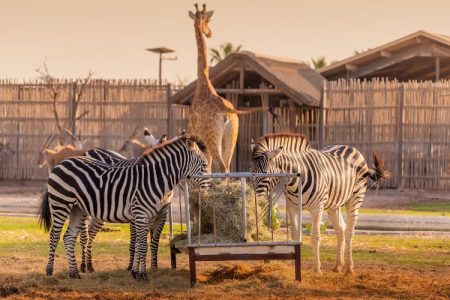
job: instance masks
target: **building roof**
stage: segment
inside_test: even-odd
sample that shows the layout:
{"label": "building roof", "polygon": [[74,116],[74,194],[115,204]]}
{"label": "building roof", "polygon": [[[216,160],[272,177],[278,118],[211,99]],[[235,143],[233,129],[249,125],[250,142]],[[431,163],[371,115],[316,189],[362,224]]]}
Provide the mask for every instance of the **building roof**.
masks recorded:
{"label": "building roof", "polygon": [[[210,79],[213,85],[217,88],[226,83],[230,78],[232,73],[238,68],[244,65],[246,71],[249,70],[256,72],[278,90],[300,105],[319,106],[320,102],[321,93],[325,78],[318,73],[302,61],[285,58],[274,57],[255,53],[247,51],[241,51],[229,55],[215,66],[210,69]],[[189,103],[192,99],[195,91],[196,81],[194,81],[171,97],[172,103],[185,104]]]}
{"label": "building roof", "polygon": [[322,68],[318,70],[323,76],[329,80],[351,77],[352,78],[364,78],[383,77],[391,79],[406,80],[414,79],[421,80],[426,80],[435,79],[436,63],[436,58],[440,57],[440,78],[450,78],[450,37],[443,35],[430,33],[425,31],[419,31],[396,40],[361,53],[355,55]]}

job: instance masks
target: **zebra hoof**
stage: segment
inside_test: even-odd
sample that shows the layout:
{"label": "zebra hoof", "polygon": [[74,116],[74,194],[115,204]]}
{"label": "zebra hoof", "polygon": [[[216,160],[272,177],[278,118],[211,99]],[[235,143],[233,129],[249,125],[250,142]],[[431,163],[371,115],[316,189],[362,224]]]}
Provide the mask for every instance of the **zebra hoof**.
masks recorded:
{"label": "zebra hoof", "polygon": [[78,272],[73,272],[75,273],[71,273],[69,274],[70,278],[79,279],[81,279],[81,277]]}
{"label": "zebra hoof", "polygon": [[46,271],[46,275],[48,276],[52,276],[53,274],[53,269],[48,269],[47,267]]}
{"label": "zebra hoof", "polygon": [[131,274],[132,278],[136,280],[139,280],[139,276],[137,271],[133,271],[132,269]]}
{"label": "zebra hoof", "polygon": [[342,269],[342,267],[340,266],[336,266],[333,268],[333,272],[340,273]]}
{"label": "zebra hoof", "polygon": [[90,273],[96,272],[95,271],[95,270],[92,265],[88,265],[87,267],[87,271]]}
{"label": "zebra hoof", "polygon": [[81,263],[80,267],[80,271],[83,273],[86,273],[86,264],[85,263]]}
{"label": "zebra hoof", "polygon": [[144,281],[149,281],[149,279],[147,273],[148,272],[143,272],[139,274],[140,279]]}
{"label": "zebra hoof", "polygon": [[130,265],[127,267],[127,271],[131,271],[132,269],[132,265]]}

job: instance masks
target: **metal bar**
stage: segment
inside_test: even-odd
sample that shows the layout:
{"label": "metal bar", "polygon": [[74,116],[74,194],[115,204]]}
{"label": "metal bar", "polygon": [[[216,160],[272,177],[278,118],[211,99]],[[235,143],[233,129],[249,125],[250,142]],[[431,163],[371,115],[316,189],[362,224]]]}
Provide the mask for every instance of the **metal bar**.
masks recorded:
{"label": "metal bar", "polygon": [[183,232],[183,228],[182,205],[182,192],[181,185],[178,185],[179,197],[179,208],[180,224],[180,234],[184,233]]}
{"label": "metal bar", "polygon": [[189,203],[189,199],[188,182],[186,181],[184,181],[184,196],[185,204],[186,222],[188,239],[188,243],[191,244],[191,231],[190,222]]}
{"label": "metal bar", "polygon": [[199,205],[198,210],[198,243],[200,246],[201,236],[201,204],[202,206],[201,197],[201,193],[199,190],[198,207]]}
{"label": "metal bar", "polygon": [[298,208],[297,225],[298,229],[297,236],[297,240],[301,242],[302,236],[302,181],[301,176],[298,176],[299,183],[298,186]]}
{"label": "metal bar", "polygon": [[[225,254],[211,255],[195,255],[195,261],[215,261],[238,260],[271,260],[269,259],[277,260],[281,260],[296,259],[295,254],[289,253],[280,253],[254,254],[249,253],[247,254],[233,254],[223,253]],[[293,247],[299,247],[298,245]]]}
{"label": "metal bar", "polygon": [[169,218],[169,233],[170,231],[169,235],[171,241],[173,238],[173,216],[172,207],[172,203],[170,203],[169,206],[169,212],[168,210]]}
{"label": "metal bar", "polygon": [[279,242],[275,242],[263,241],[259,242],[237,243],[219,243],[215,245],[210,244],[208,245],[202,244],[204,245],[190,244],[189,244],[185,247],[204,248],[226,247],[248,247],[250,248],[254,246],[275,246],[294,245],[298,245],[302,244],[301,242],[290,240],[291,241]]}
{"label": "metal bar", "polygon": [[247,224],[246,207],[247,203],[246,198],[246,179],[243,177],[241,177],[241,181],[242,207],[242,223],[243,229],[242,227],[243,233],[243,241],[247,241]]}
{"label": "metal bar", "polygon": [[255,214],[256,222],[255,220],[256,224],[255,224],[256,226],[256,241],[259,242],[259,233],[258,222],[259,224],[258,216],[257,199],[256,193],[254,194],[255,210]]}
{"label": "metal bar", "polygon": [[288,178],[299,176],[299,174],[293,173],[288,174],[284,173],[260,173],[240,172],[233,172],[229,173],[213,173],[198,175],[193,175],[188,178],[237,178],[242,177],[246,178],[255,177],[290,177]]}

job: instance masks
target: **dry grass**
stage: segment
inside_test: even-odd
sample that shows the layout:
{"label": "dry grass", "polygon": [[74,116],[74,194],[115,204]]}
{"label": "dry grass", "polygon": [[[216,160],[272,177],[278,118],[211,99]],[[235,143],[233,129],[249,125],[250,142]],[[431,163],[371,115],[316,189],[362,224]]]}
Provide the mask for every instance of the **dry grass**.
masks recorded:
{"label": "dry grass", "polygon": [[37,228],[35,220],[24,218],[0,218],[0,297],[9,297],[13,299],[179,299],[233,299],[240,298],[275,299],[279,298],[310,299],[450,299],[450,239],[446,237],[400,237],[378,236],[356,236],[354,244],[355,276],[347,276],[333,272],[335,237],[331,235],[324,235],[321,250],[323,276],[317,275],[311,272],[312,262],[309,238],[305,236],[302,248],[302,260],[303,280],[301,284],[294,280],[293,262],[250,262],[220,263],[201,262],[197,264],[197,275],[198,285],[190,289],[187,256],[183,254],[178,255],[178,270],[170,270],[168,240],[164,238],[160,249],[159,262],[160,269],[149,271],[150,282],[135,282],[125,269],[128,263],[128,233],[126,225],[113,225],[117,230],[99,233],[94,249],[94,261],[97,273],[83,274],[80,280],[69,279],[63,246],[61,242],[57,250],[54,276],[48,277],[44,272],[47,261],[47,242],[48,236]]}

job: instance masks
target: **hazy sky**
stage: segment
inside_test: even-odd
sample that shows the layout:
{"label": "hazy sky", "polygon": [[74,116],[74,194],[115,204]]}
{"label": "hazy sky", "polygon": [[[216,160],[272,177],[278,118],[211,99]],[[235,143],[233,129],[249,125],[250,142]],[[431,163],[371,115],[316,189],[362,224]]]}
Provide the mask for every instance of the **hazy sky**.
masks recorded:
{"label": "hazy sky", "polygon": [[[193,22],[188,16],[188,10],[193,10],[195,1],[185,0],[129,0],[125,1],[109,0],[0,0],[0,78],[36,78],[35,70],[46,58],[51,74],[60,77],[85,77],[90,69],[94,71],[97,78],[157,78],[158,66],[157,55],[144,51],[149,47],[164,46],[175,49],[178,61],[163,61],[163,76],[171,80],[194,80],[196,72],[196,49]],[[243,49],[267,54],[294,58],[306,61],[324,54],[329,61],[343,59],[353,54],[354,50],[365,50],[422,29],[432,32],[450,35],[450,0],[415,1],[411,0],[314,0],[309,1],[291,0],[207,0],[207,8],[215,11],[210,27],[214,36],[207,40],[208,47],[216,47],[222,43],[229,42],[242,45]]]}

